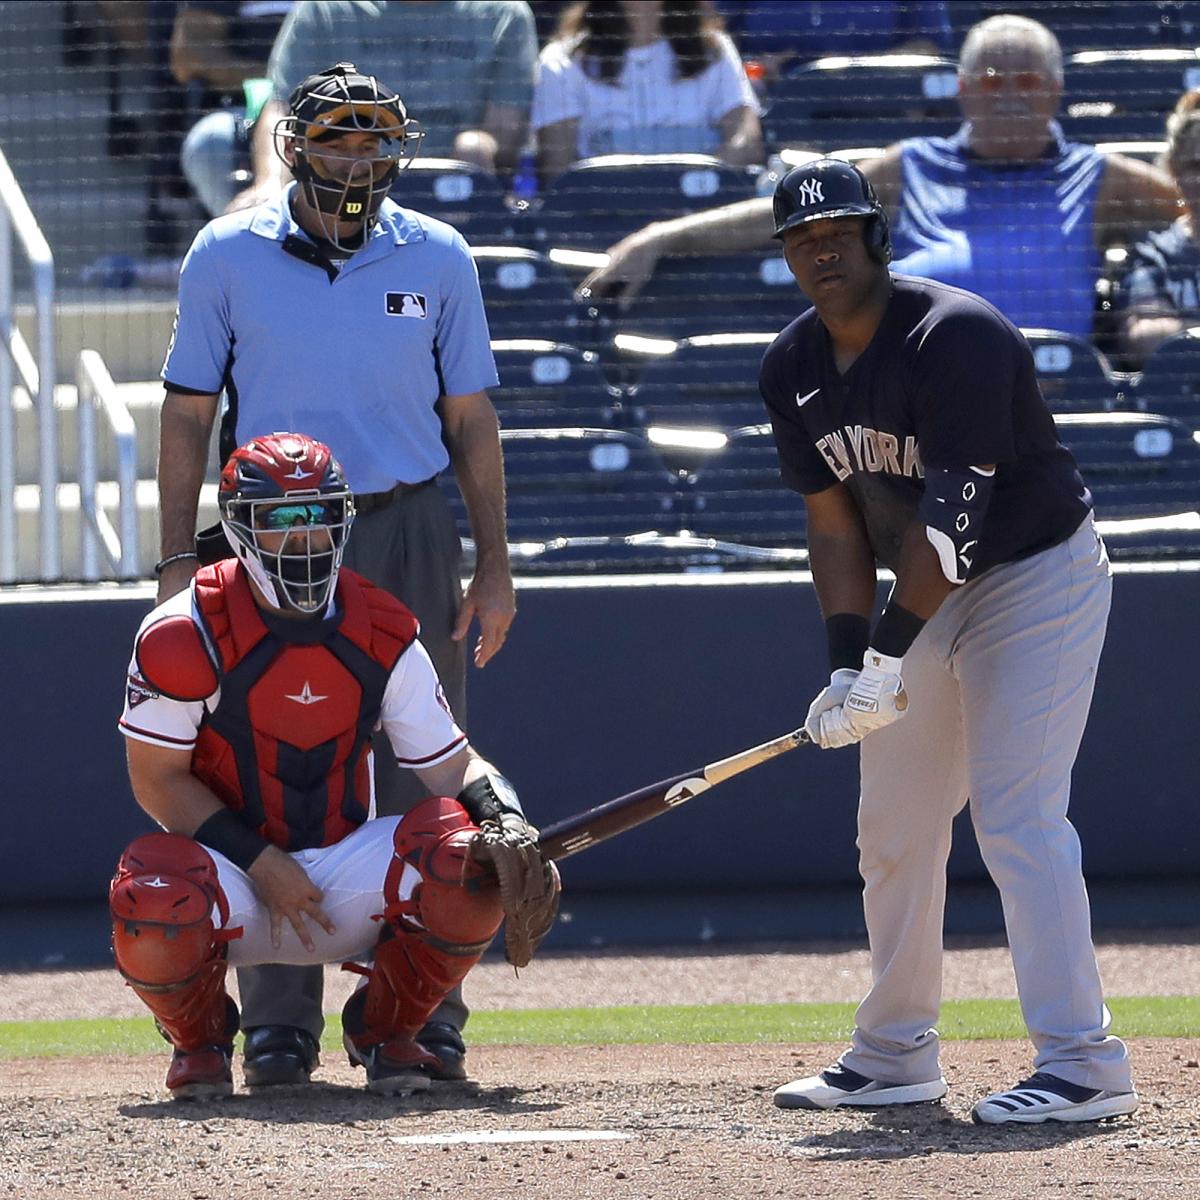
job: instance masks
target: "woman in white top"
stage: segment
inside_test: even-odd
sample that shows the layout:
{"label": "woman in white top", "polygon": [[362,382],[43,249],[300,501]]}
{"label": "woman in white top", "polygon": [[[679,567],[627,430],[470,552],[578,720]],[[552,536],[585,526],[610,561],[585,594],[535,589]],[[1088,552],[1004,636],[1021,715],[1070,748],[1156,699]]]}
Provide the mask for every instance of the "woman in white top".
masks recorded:
{"label": "woman in white top", "polygon": [[737,52],[709,6],[698,0],[585,0],[565,10],[556,38],[545,47],[539,60],[532,119],[538,142],[539,167],[543,180],[550,181],[578,159],[611,153],[711,153],[737,166],[762,161],[762,144],[758,105]]}

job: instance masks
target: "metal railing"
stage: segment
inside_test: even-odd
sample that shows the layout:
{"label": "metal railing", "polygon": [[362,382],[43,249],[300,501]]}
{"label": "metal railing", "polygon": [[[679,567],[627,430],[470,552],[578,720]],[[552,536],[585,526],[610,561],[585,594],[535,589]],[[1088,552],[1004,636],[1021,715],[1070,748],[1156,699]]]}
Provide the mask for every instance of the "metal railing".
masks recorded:
{"label": "metal railing", "polygon": [[[55,283],[53,254],[3,153],[0,148],[0,395],[0,582],[13,582],[17,576],[15,485],[17,452],[13,398],[13,370],[30,397],[35,399],[38,421],[40,510],[39,517],[40,579],[48,582],[57,580],[61,572],[61,522],[58,504],[59,456],[54,407],[56,370]],[[13,234],[14,228],[30,264],[37,320],[37,363],[16,324],[13,283]]]}
{"label": "metal railing", "polygon": [[[138,578],[139,572],[137,485],[137,447],[135,422],[126,403],[120,396],[101,355],[93,349],[83,349],[78,356],[76,372],[79,456],[79,485],[82,547],[82,578],[91,582],[100,578],[98,551],[102,549],[111,569],[122,579]],[[97,431],[96,410],[102,414],[115,442],[117,456],[118,510],[119,535],[98,501]]]}

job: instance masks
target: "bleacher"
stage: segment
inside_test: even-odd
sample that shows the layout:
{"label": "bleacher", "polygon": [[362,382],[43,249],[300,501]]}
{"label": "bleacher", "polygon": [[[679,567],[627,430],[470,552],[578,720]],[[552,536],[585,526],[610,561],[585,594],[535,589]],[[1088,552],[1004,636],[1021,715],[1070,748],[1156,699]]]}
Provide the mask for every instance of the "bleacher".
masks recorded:
{"label": "bleacher", "polygon": [[[503,432],[515,564],[526,572],[692,570],[804,565],[804,504],[782,486],[757,384],[758,361],[773,336],[807,306],[776,250],[663,259],[631,303],[578,295],[579,283],[613,243],[647,224],[768,193],[791,155],[814,151],[859,158],[901,138],[953,132],[960,124],[953,57],[895,54],[821,59],[796,65],[765,87],[763,125],[769,161],[748,169],[705,155],[610,155],[580,161],[532,195],[468,162],[420,157],[399,176],[392,195],[401,204],[450,222],[469,239],[479,273],[501,382],[493,395]],[[170,255],[156,274],[131,268],[122,288],[90,268],[108,255],[147,260],[146,161],[117,150],[111,72],[123,71],[117,116],[137,125],[157,104],[150,72],[113,65],[101,48],[81,57],[74,31],[86,7],[57,0],[0,0],[0,146],[55,256],[56,387],[52,421],[61,470],[57,501],[63,520],[61,579],[86,575],[80,431],[75,375],[80,350],[98,349],[115,382],[109,408],[125,406],[136,430],[137,576],[146,577],[156,556],[157,375],[175,310]],[[1095,493],[1114,556],[1182,556],[1198,550],[1188,514],[1200,509],[1194,466],[1200,422],[1200,327],[1171,338],[1139,365],[1054,329],[1026,330],[1045,396]],[[1022,11],[1051,24],[1065,54],[1062,123],[1068,137],[1124,148],[1149,161],[1161,144],[1164,121],[1182,89],[1200,84],[1200,3],[971,4],[972,20],[996,11]],[[15,380],[12,387],[11,475],[15,574],[8,582],[40,578],[41,428],[34,398]],[[103,422],[95,448],[101,511],[118,527],[118,451]],[[14,258],[12,321],[33,349],[39,338],[31,279],[19,251]],[[175,261],[204,218],[182,200],[176,207]],[[214,520],[215,456],[202,497],[201,523]],[[444,481],[469,539],[462,503],[450,477]]]}

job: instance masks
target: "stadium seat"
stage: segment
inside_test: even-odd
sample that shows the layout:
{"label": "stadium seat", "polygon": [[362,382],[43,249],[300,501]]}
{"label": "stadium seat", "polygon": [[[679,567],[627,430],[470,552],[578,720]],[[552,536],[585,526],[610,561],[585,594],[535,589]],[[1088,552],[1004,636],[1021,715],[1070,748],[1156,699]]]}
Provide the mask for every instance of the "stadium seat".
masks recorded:
{"label": "stadium seat", "polygon": [[952,133],[961,120],[957,102],[956,64],[950,60],[924,55],[884,55],[857,57],[828,57],[803,65],[779,81],[764,120],[764,131],[769,147],[804,146],[819,150],[884,145],[907,136]]}
{"label": "stadium seat", "polygon": [[389,194],[396,203],[447,222],[474,244],[505,242],[515,239],[519,218],[507,207],[504,190],[498,179],[480,167],[453,159],[417,157],[400,173]]}
{"label": "stadium seat", "polygon": [[1082,136],[1080,120],[1090,120],[1093,124],[1091,141],[1102,131],[1104,140],[1161,136],[1165,119],[1182,92],[1200,84],[1200,54],[1194,48],[1162,47],[1153,49],[1084,51],[1070,56],[1064,64],[1063,129],[1071,136]]}
{"label": "stadium seat", "polygon": [[1103,414],[1066,414],[1055,416],[1059,437],[1074,453],[1095,501],[1097,524],[1114,559],[1194,557],[1200,552],[1200,448],[1189,429],[1178,422],[1152,414],[1111,413]]}
{"label": "stadium seat", "polygon": [[599,252],[650,222],[753,197],[755,193],[755,177],[746,170],[732,167],[708,155],[609,155],[579,161],[551,183],[546,189],[543,207],[533,222],[539,244],[550,247]]}
{"label": "stadium seat", "polygon": [[1097,412],[1113,408],[1117,401],[1117,388],[1110,375],[1107,361],[1091,343],[1077,337],[1056,331],[1039,329],[1022,329],[1023,333],[1033,352],[1039,385],[1052,412]]}
{"label": "stadium seat", "polygon": [[612,421],[621,394],[607,384],[594,352],[583,351],[574,346],[546,340],[493,340],[491,345],[501,384],[490,392],[503,428],[541,428],[559,426],[604,426]]}
{"label": "stadium seat", "polygon": [[652,337],[677,339],[720,332],[780,330],[811,305],[798,289],[779,251],[741,255],[665,257],[658,262],[653,275],[626,310],[614,315],[602,301],[600,309],[619,332]]}
{"label": "stadium seat", "polygon": [[[505,464],[509,543],[527,543],[582,536],[620,536],[648,532],[674,532],[679,526],[677,511],[682,507],[681,489],[646,440],[626,432],[577,427],[501,431],[501,440]],[[466,529],[464,506],[455,489],[447,489],[461,528]]]}
{"label": "stadium seat", "polygon": [[1162,46],[1194,46],[1200,43],[1200,4],[1192,0],[1105,0],[980,0],[979,19],[999,13],[1015,13],[1030,17],[1048,26],[1058,38],[1065,55],[1088,50],[1143,48]]}
{"label": "stadium seat", "polygon": [[537,251],[512,246],[473,246],[471,252],[478,271],[492,339],[538,339],[578,345],[590,345],[597,335],[596,310],[577,302],[570,282],[559,267]]}
{"label": "stadium seat", "polygon": [[694,473],[695,490],[690,530],[696,534],[753,546],[798,548],[804,545],[806,522],[802,497],[782,484],[774,438],[768,424],[758,424],[733,431],[724,449],[712,454]]}
{"label": "stadium seat", "polygon": [[637,419],[645,425],[656,424],[680,427],[729,430],[762,422],[766,414],[758,389],[758,373],[763,353],[776,336],[773,332],[712,334],[681,340],[672,352],[646,361],[629,402]]}
{"label": "stadium seat", "polygon": [[1143,411],[1176,418],[1193,430],[1200,429],[1200,328],[1194,328],[1173,336],[1160,344],[1148,358],[1133,391],[1134,403]]}

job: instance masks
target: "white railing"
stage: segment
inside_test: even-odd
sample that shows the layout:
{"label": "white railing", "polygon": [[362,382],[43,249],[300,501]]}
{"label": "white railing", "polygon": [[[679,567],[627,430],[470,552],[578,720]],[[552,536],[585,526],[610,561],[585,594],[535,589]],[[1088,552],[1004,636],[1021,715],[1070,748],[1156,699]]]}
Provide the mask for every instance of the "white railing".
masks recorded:
{"label": "white railing", "polygon": [[[48,583],[59,579],[61,570],[61,522],[58,504],[59,458],[54,408],[56,373],[55,284],[53,255],[0,148],[0,582],[13,582],[17,576],[15,489],[17,450],[12,394],[14,368],[22,386],[36,402],[38,425],[40,509],[39,518],[40,578]],[[13,232],[14,228],[30,264],[37,320],[37,363],[16,324],[13,285]]]}
{"label": "white railing", "polygon": [[[91,582],[100,578],[98,551],[102,549],[112,572],[122,579],[138,578],[139,572],[137,489],[137,447],[135,423],[127,405],[121,397],[100,354],[93,349],[84,349],[79,354],[76,371],[79,455],[79,484],[82,546],[82,578]],[[118,511],[119,535],[98,501],[97,431],[96,410],[102,414],[114,440],[117,455]]]}

